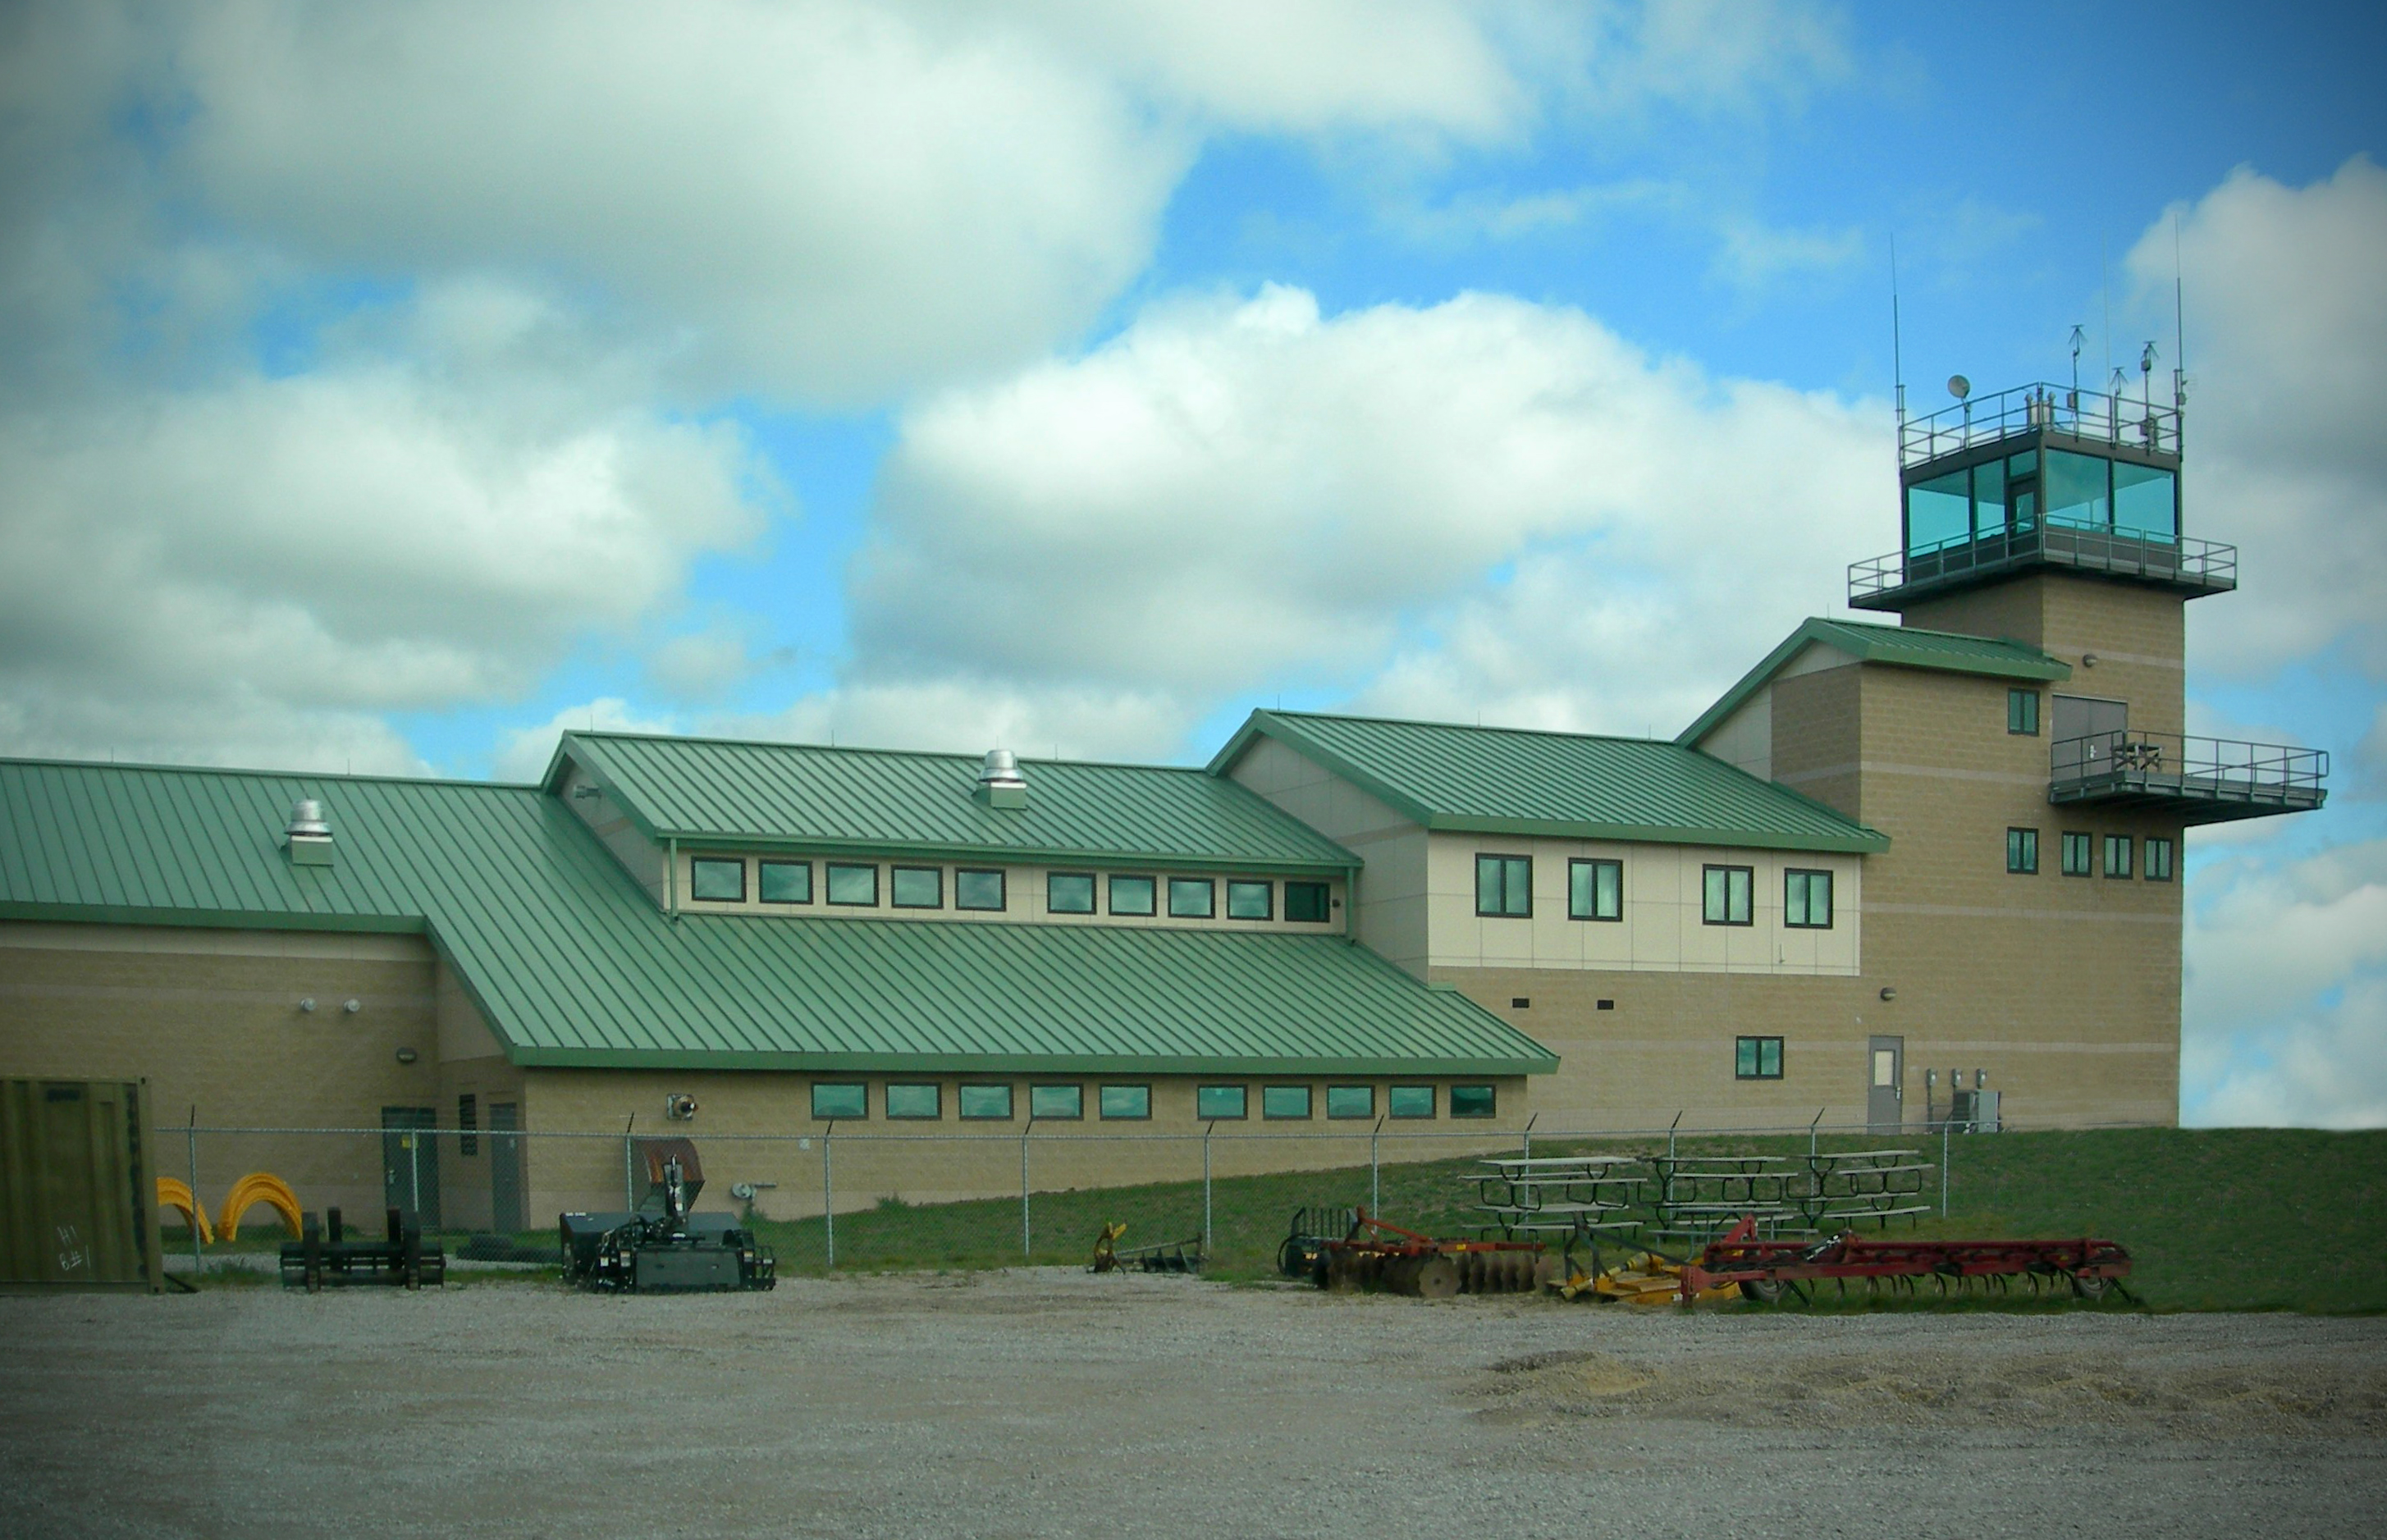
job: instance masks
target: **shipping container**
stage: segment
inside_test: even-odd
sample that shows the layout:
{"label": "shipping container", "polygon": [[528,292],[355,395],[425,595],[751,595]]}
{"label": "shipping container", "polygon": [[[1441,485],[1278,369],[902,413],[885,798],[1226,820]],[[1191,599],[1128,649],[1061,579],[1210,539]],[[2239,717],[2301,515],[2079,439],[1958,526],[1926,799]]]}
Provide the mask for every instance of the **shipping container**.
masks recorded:
{"label": "shipping container", "polygon": [[147,1114],[147,1081],[9,1079],[0,1081],[0,1288],[159,1290],[164,1284],[156,1197],[156,1146]]}

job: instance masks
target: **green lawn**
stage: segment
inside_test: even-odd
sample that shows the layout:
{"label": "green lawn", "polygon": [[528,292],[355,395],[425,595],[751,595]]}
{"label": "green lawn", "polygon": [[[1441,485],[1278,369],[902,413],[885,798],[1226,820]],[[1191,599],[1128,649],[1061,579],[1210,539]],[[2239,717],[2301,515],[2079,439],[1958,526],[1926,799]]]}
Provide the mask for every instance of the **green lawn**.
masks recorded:
{"label": "green lawn", "polygon": [[[1921,1220],[1920,1233],[1953,1236],[2106,1236],[2128,1245],[2138,1261],[2130,1289],[2154,1309],[2387,1310],[2387,1132],[2141,1130],[1999,1134],[1951,1141],[1950,1217]],[[891,1203],[836,1218],[837,1260],[840,1270],[954,1269],[1083,1262],[1103,1222],[1128,1223],[1122,1246],[1199,1235],[1203,1218],[1200,1183],[1180,1182],[1098,1191],[1035,1193],[1030,1202],[1030,1249],[1023,1253],[1018,1199],[917,1206]],[[1296,1205],[1366,1203],[1370,1173],[1366,1168],[1217,1180],[1213,1193],[1214,1277],[1265,1277]],[[1474,1189],[1460,1180],[1467,1159],[1383,1168],[1383,1215],[1395,1222],[1435,1233],[1460,1233],[1471,1223]],[[825,1228],[817,1221],[758,1226],[788,1273],[822,1271],[826,1259]],[[1805,1139],[1685,1140],[1686,1151],[1803,1154]],[[1537,1155],[1592,1147],[1536,1141]]]}

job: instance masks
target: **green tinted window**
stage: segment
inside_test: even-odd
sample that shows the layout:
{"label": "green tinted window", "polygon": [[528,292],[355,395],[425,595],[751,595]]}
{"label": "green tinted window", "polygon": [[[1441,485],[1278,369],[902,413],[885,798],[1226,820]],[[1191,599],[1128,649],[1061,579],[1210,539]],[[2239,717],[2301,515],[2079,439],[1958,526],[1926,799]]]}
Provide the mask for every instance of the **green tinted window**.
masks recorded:
{"label": "green tinted window", "polygon": [[957,1103],[959,1117],[970,1120],[1010,1120],[1013,1116],[1013,1088],[1009,1085],[964,1085],[958,1088]]}
{"label": "green tinted window", "polygon": [[889,1082],[884,1090],[885,1116],[890,1119],[936,1119],[941,1117],[941,1085],[933,1082]]}
{"label": "green tinted window", "polygon": [[2145,842],[2144,876],[2147,880],[2167,882],[2174,879],[2174,841],[2167,838],[2148,838]]}
{"label": "green tinted window", "polygon": [[1197,1117],[1202,1119],[1242,1119],[1247,1116],[1247,1088],[1241,1085],[1203,1085],[1197,1089]]}
{"label": "green tinted window", "polygon": [[2048,524],[2078,527],[2105,528],[2111,526],[2109,461],[2060,450],[2049,450],[2044,479],[2044,503]]}
{"label": "green tinted window", "polygon": [[2008,700],[2009,704],[2008,731],[2014,735],[2037,736],[2040,732],[2040,696],[2036,689],[2010,688]]}
{"label": "green tinted window", "polygon": [[941,867],[899,866],[890,869],[890,900],[895,908],[942,908],[942,872]]}
{"label": "green tinted window", "polygon": [[1113,876],[1109,878],[1108,909],[1111,914],[1126,915],[1153,915],[1156,911],[1156,880],[1149,877]]}
{"label": "green tinted window", "polygon": [[811,863],[765,860],[759,864],[759,897],[765,903],[810,903],[813,900],[813,868]]}
{"label": "green tinted window", "polygon": [[1063,914],[1091,914],[1094,912],[1095,879],[1092,874],[1055,872],[1048,875],[1048,912]]}
{"label": "green tinted window", "polygon": [[863,1082],[815,1082],[811,1089],[811,1109],[814,1119],[858,1119],[865,1117],[867,1103],[866,1085]]}
{"label": "green tinted window", "polygon": [[1710,865],[1703,868],[1703,923],[1711,925],[1744,926],[1752,924],[1753,869],[1749,867]]}
{"label": "green tinted window", "polygon": [[959,910],[1001,911],[1006,907],[1005,874],[1001,870],[957,869],[954,874],[954,906]]}
{"label": "green tinted window", "polygon": [[1273,885],[1268,881],[1249,880],[1230,880],[1227,884],[1227,915],[1232,919],[1265,920],[1272,918],[1273,900]]}
{"label": "green tinted window", "polygon": [[1262,1107],[1264,1117],[1273,1119],[1308,1119],[1311,1116],[1311,1088],[1306,1085],[1271,1085],[1263,1088]]}
{"label": "green tinted window", "polygon": [[2004,461],[1997,461],[1972,467],[1973,527],[1977,537],[2003,534],[2006,524],[2006,481]]}
{"label": "green tinted window", "polygon": [[1793,869],[1785,873],[1785,926],[1795,928],[1827,928],[1832,926],[1832,874],[1827,871]]}
{"label": "green tinted window", "polygon": [[1622,919],[1622,862],[1613,860],[1576,860],[1569,863],[1570,916],[1576,919],[1610,921]]}
{"label": "green tinted window", "polygon": [[1100,1088],[1098,1101],[1100,1115],[1104,1119],[1149,1119],[1151,1113],[1151,1092],[1148,1085],[1105,1085]]}
{"label": "green tinted window", "polygon": [[2114,521],[2115,529],[2165,544],[2175,542],[2178,534],[2175,478],[2170,471],[2117,461],[2113,466],[2114,492]]}
{"label": "green tinted window", "polygon": [[1389,1117],[1397,1119],[1430,1119],[1435,1117],[1436,1091],[1433,1085],[1396,1085],[1388,1089],[1388,1109]]}
{"label": "green tinted window", "polygon": [[2027,875],[2036,874],[2039,869],[2038,829],[2011,827],[2007,831],[2007,872]]}
{"label": "green tinted window", "polygon": [[1452,1084],[1449,1089],[1450,1116],[1455,1118],[1472,1117],[1491,1117],[1497,1114],[1496,1088],[1488,1084]]}
{"label": "green tinted window", "polygon": [[1477,856],[1477,915],[1502,917],[1529,917],[1531,914],[1531,863],[1529,857],[1484,854]]}
{"label": "green tinted window", "polygon": [[1288,880],[1285,885],[1284,907],[1286,920],[1290,922],[1322,923],[1329,919],[1330,901],[1329,885],[1323,882],[1294,881]]}
{"label": "green tinted window", "polygon": [[1374,1088],[1370,1085],[1328,1086],[1326,1093],[1326,1114],[1329,1118],[1369,1118],[1374,1117]]}
{"label": "green tinted window", "polygon": [[832,905],[876,906],[878,903],[878,869],[875,865],[829,863],[826,866],[827,900]]}
{"label": "green tinted window", "polygon": [[1736,1077],[1744,1079],[1777,1079],[1782,1078],[1782,1058],[1783,1040],[1778,1037],[1744,1037],[1736,1039]]}
{"label": "green tinted window", "polygon": [[2107,877],[2127,878],[2132,875],[2134,840],[2128,835],[2109,835],[2104,838],[2103,853],[2103,872]]}
{"label": "green tinted window", "polygon": [[1029,1111],[1031,1118],[1042,1120],[1076,1120],[1083,1117],[1083,1087],[1078,1084],[1042,1084],[1030,1086]]}
{"label": "green tinted window", "polygon": [[2063,875],[2083,877],[2091,875],[2092,837],[2090,833],[2066,831],[2061,836],[2061,867]]}
{"label": "green tinted window", "polygon": [[1171,877],[1168,883],[1168,914],[1173,917],[1202,918],[1215,917],[1216,886],[1211,879]]}
{"label": "green tinted window", "polygon": [[1947,543],[1965,540],[1971,528],[1967,472],[1958,471],[1907,488],[1907,549],[1910,554],[1919,553]]}
{"label": "green tinted window", "polygon": [[743,902],[745,864],[740,860],[701,859],[691,862],[691,896],[699,900],[714,902]]}

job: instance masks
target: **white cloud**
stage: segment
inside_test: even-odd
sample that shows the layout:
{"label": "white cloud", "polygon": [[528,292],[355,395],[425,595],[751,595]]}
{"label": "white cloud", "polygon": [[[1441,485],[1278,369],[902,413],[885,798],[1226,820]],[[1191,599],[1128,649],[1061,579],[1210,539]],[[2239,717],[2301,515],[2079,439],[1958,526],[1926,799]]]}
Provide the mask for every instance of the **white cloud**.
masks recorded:
{"label": "white cloud", "polygon": [[2192,881],[2186,935],[2183,1114],[2185,1121],[2205,1125],[2243,1123],[2364,1127],[2387,1126],[2387,841],[2370,841],[2274,865],[2242,857],[2208,867]]}
{"label": "white cloud", "polygon": [[965,676],[950,676],[926,680],[848,684],[802,699],[777,713],[714,715],[700,725],[704,732],[772,740],[841,743],[952,751],[1007,747],[1024,754],[1151,762],[1176,759],[1185,749],[1187,702],[1163,690],[1035,686]]}
{"label": "white cloud", "polygon": [[[2241,546],[2242,590],[2191,605],[2191,640],[2199,666],[2253,677],[2337,647],[2375,679],[2387,679],[2387,453],[2377,422],[2387,398],[2387,290],[2376,255],[2387,246],[2387,171],[2358,157],[2325,181],[2293,189],[2242,168],[2179,215],[2180,253],[2188,300],[2188,355],[2196,387],[2189,407],[2183,491],[2187,534]],[[2128,254],[2129,270],[2141,287],[2147,330],[2168,351],[2174,233],[2168,217],[2150,228]]]}
{"label": "white cloud", "polygon": [[563,732],[575,730],[667,734],[682,731],[684,726],[673,716],[641,714],[620,697],[604,697],[558,710],[546,723],[508,730],[500,736],[492,773],[500,781],[521,784],[537,782],[551,762]]}
{"label": "white cloud", "polygon": [[998,386],[946,393],[907,415],[852,586],[858,678],[874,682],[975,673],[1030,688],[1163,690],[1200,710],[1266,685],[1359,688],[1370,705],[1464,701],[1537,720],[1672,730],[1799,618],[1837,601],[1846,553],[1876,538],[1890,488],[1885,412],[1769,385],[1711,380],[1686,363],[1651,360],[1578,311],[1473,294],[1423,310],[1393,305],[1323,320],[1307,293],[1272,286],[1254,297],[1160,306],[1090,357],[1044,364]]}

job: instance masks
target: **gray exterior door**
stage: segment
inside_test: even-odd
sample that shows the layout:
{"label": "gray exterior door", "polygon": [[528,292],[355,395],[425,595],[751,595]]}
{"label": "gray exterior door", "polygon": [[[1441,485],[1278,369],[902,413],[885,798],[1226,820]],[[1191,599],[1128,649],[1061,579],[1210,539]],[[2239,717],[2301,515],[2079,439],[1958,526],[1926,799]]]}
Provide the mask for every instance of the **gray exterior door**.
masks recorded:
{"label": "gray exterior door", "polygon": [[522,1140],[514,1131],[520,1127],[518,1104],[495,1103],[489,1108],[492,1230],[507,1234],[520,1233],[526,1229],[522,1180]]}
{"label": "gray exterior door", "polygon": [[2112,768],[2112,755],[2128,728],[2127,702],[2058,694],[2053,697],[2051,727],[2052,771],[2064,777],[2095,775]]}
{"label": "gray exterior door", "polygon": [[382,1112],[385,1202],[426,1231],[438,1228],[440,1222],[439,1180],[436,1138],[415,1130],[437,1128],[436,1108],[427,1107],[384,1106]]}
{"label": "gray exterior door", "polygon": [[1902,1129],[1902,1037],[1875,1036],[1870,1038],[1867,1063],[1867,1118],[1870,1130],[1876,1133],[1897,1133]]}

